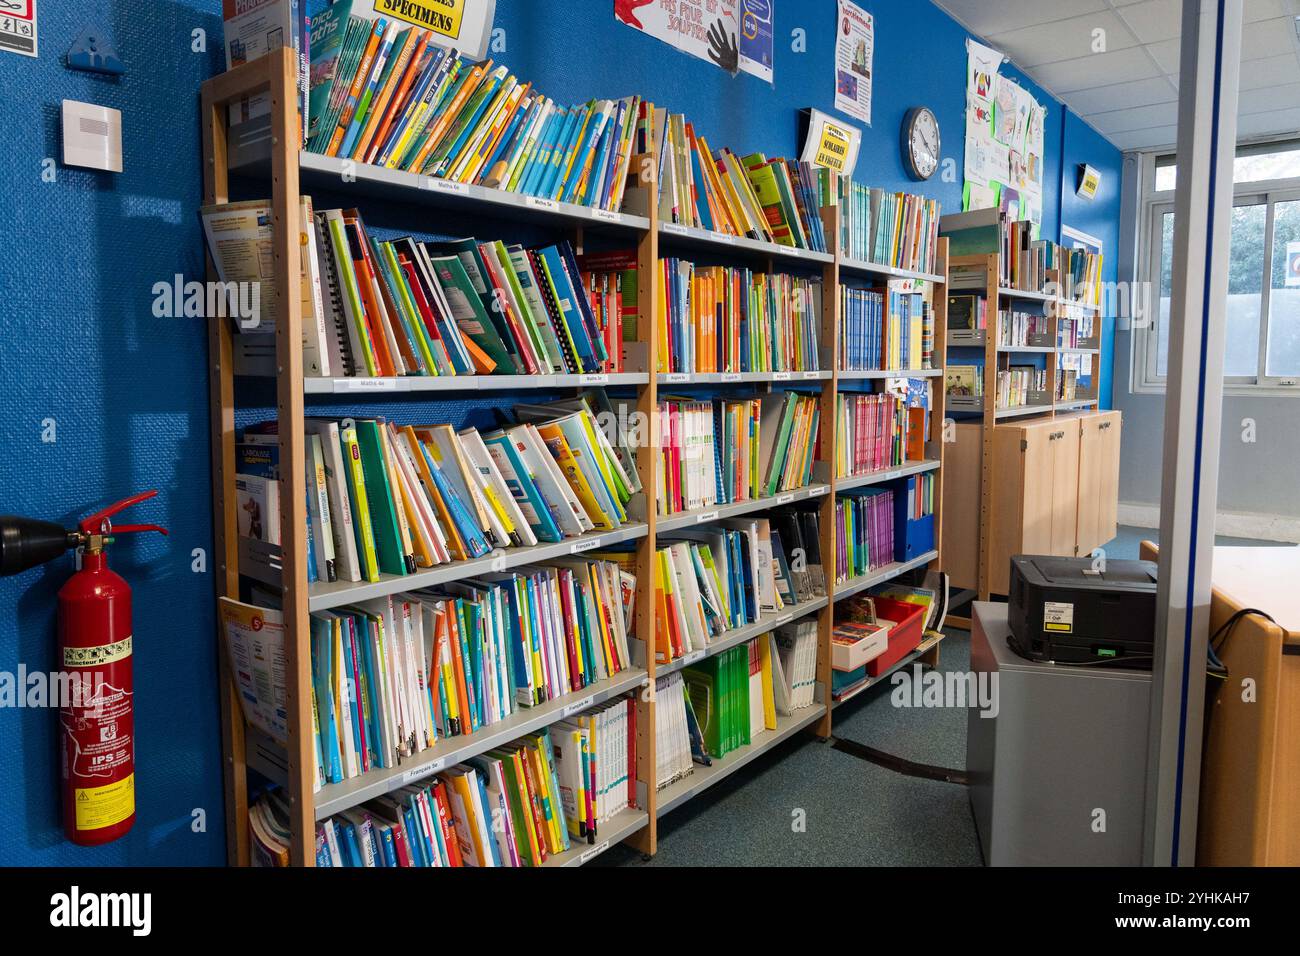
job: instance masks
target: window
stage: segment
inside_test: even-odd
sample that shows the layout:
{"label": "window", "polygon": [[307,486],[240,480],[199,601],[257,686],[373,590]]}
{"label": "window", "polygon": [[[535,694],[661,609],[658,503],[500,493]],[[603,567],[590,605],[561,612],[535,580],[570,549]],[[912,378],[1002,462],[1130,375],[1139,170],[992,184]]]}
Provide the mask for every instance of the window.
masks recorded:
{"label": "window", "polygon": [[[1231,227],[1224,384],[1233,389],[1286,388],[1300,394],[1300,271],[1300,146],[1299,142],[1240,148],[1234,164],[1235,190]],[[1139,390],[1162,389],[1167,375],[1173,259],[1174,219],[1173,191],[1177,171],[1173,155],[1148,159],[1144,275],[1158,294],[1150,327],[1134,337],[1134,383]]]}

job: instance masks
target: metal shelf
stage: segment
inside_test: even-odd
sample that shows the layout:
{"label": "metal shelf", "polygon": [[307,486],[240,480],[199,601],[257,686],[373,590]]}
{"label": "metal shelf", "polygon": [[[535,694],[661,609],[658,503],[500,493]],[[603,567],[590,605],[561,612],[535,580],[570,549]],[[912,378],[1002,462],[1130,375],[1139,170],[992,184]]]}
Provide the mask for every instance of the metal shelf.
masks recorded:
{"label": "metal shelf", "polygon": [[1007,408],[1000,408],[995,410],[995,416],[997,420],[1037,415],[1052,412],[1054,405],[1032,405]]}
{"label": "metal shelf", "polygon": [[598,826],[599,843],[591,844],[581,843],[575,838],[571,838],[571,849],[562,853],[551,856],[542,864],[543,868],[581,866],[608,850],[612,845],[623,841],[633,834],[649,825],[649,814],[644,810],[633,808],[627,808],[614,815],[611,819]]}
{"label": "metal shelf", "polygon": [[364,196],[414,204],[555,226],[580,226],[627,233],[646,232],[650,221],[644,217],[595,209],[575,204],[539,199],[501,190],[467,184],[306,152],[299,152],[299,170],[303,191],[324,190],[330,192],[356,193]]}
{"label": "metal shelf", "polygon": [[1058,403],[1054,406],[1058,410],[1072,410],[1091,407],[1099,404],[1096,398],[1090,399],[1081,399]]}
{"label": "metal shelf", "polygon": [[395,393],[486,391],[531,389],[578,388],[597,386],[640,386],[648,383],[648,373],[604,373],[576,375],[531,375],[355,377],[305,378],[304,387],[305,394],[363,394],[374,396]]}
{"label": "metal shelf", "polygon": [[845,382],[860,380],[872,380],[896,378],[916,378],[939,377],[943,375],[943,369],[916,369],[912,370],[842,370],[838,372],[838,381]]}
{"label": "metal shelf", "polygon": [[938,551],[931,551],[905,562],[893,562],[869,574],[857,577],[841,584],[835,585],[833,592],[833,601],[838,601],[853,596],[878,584],[883,583],[913,569],[927,564],[938,557]]}
{"label": "metal shelf", "polygon": [[1011,354],[1021,353],[1026,354],[1051,354],[1057,350],[1049,346],[1003,346],[999,345],[996,350],[1000,353]]}
{"label": "metal shelf", "polygon": [[747,237],[732,236],[677,224],[661,223],[659,227],[660,240],[698,248],[723,249],[798,263],[822,265],[834,262],[834,257],[830,254],[751,239]]}
{"label": "metal shelf", "polygon": [[893,279],[907,279],[944,284],[946,279],[941,275],[909,270],[864,260],[844,258],[840,262],[840,271],[845,272],[869,275],[877,275]]}
{"label": "metal shelf", "polygon": [[740,628],[729,630],[718,636],[703,650],[694,651],[671,662],[656,665],[656,677],[661,677],[689,666],[703,659],[717,655],[731,648],[747,642],[758,636],[814,613],[827,606],[827,598],[823,596],[794,605],[779,612],[760,616],[759,621]]}
{"label": "metal shelf", "polygon": [[836,479],[835,488],[837,493],[857,488],[886,482],[907,476],[937,470],[941,465],[939,460],[927,460],[910,463],[884,470]]}
{"label": "metal shelf", "polygon": [[647,683],[647,672],[640,668],[633,668],[612,678],[538,706],[520,709],[503,720],[468,735],[438,739],[433,747],[414,756],[398,767],[375,769],[339,783],[327,784],[315,793],[315,818],[319,820],[384,794],[419,781],[463,761],[578,713],[626,692],[639,689]]}
{"label": "metal shelf", "polygon": [[1054,294],[1004,287],[999,287],[998,292],[999,296],[1015,300],[1038,302],[1056,302],[1057,298]]}
{"label": "metal shelf", "polygon": [[752,513],[824,496],[830,492],[829,484],[822,483],[764,498],[737,502],[663,516],[656,518],[656,535]]}
{"label": "metal shelf", "polygon": [[922,641],[916,648],[878,676],[868,678],[842,690],[838,696],[833,695],[832,704],[832,710],[873,686],[887,680],[896,672],[911,664],[941,642],[944,636],[941,632],[937,637],[928,638]]}
{"label": "metal shelf", "polygon": [[664,788],[658,795],[657,816],[662,816],[725,778],[801,730],[811,725],[823,717],[827,709],[825,703],[816,703],[789,716],[778,715],[777,728],[757,735],[750,744],[733,751],[722,758],[714,758],[710,766],[695,765],[692,773]]}
{"label": "metal shelf", "polygon": [[486,573],[588,552],[612,545],[645,537],[647,533],[647,524],[634,522],[612,531],[595,532],[558,542],[505,550],[469,561],[455,561],[409,575],[381,575],[379,582],[317,582],[309,586],[309,611],[320,611],[395,594],[448,583]]}
{"label": "metal shelf", "polygon": [[701,385],[747,383],[792,383],[829,380],[833,374],[829,371],[815,371],[808,371],[687,373],[683,372],[657,374],[657,382],[662,385]]}

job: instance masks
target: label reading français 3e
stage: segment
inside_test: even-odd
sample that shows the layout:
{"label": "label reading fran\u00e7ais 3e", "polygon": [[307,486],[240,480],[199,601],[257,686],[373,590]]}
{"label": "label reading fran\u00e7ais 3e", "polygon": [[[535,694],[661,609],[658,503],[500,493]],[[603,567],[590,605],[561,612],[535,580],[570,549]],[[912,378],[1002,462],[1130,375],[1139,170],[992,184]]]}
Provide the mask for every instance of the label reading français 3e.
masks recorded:
{"label": "label reading fran\u00e7ais 3e", "polygon": [[1062,633],[1071,633],[1073,629],[1073,604],[1060,602],[1044,602],[1044,617],[1043,630]]}

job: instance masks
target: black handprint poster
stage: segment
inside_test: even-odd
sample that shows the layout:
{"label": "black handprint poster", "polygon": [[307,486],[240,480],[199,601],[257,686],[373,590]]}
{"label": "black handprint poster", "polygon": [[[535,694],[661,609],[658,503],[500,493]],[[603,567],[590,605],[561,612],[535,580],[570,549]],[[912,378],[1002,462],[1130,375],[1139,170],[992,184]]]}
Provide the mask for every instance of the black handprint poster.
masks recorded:
{"label": "black handprint poster", "polygon": [[615,0],[615,15],[618,20],[698,58],[710,61],[729,73],[748,72],[772,81],[772,28],[774,0]]}

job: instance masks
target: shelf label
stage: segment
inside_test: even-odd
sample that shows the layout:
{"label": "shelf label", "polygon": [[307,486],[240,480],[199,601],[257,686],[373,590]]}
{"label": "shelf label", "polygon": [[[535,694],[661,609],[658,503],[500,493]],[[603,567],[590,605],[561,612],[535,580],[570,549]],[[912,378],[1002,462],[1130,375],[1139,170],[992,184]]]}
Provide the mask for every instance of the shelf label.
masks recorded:
{"label": "shelf label", "polygon": [[823,496],[829,492],[829,486],[816,486],[809,489],[809,497],[818,497]]}
{"label": "shelf label", "polygon": [[774,628],[778,628],[792,622],[794,617],[793,612],[786,614],[774,621],[771,626]]}
{"label": "shelf label", "polygon": [[718,242],[735,245],[737,237],[730,234],[714,232],[712,234]]}
{"label": "shelf label", "polygon": [[803,378],[806,380],[818,379],[821,375],[820,371],[805,371],[803,374]]}
{"label": "shelf label", "polygon": [[666,381],[670,383],[685,383],[690,381],[690,373],[668,373],[666,376]]}
{"label": "shelf label", "polygon": [[568,705],[563,709],[562,716],[566,718],[583,711],[593,706],[595,702],[594,695],[589,695],[579,701]]}
{"label": "shelf label", "polygon": [[778,496],[776,499],[776,505],[779,506],[791,503],[795,500],[795,496],[792,492]]}
{"label": "shelf label", "polygon": [[741,373],[735,372],[729,373],[721,373],[721,381],[725,383],[732,382],[740,382],[742,377]]}
{"label": "shelf label", "polygon": [[579,377],[579,381],[581,385],[601,385],[608,384],[611,377],[607,374],[584,374]]}
{"label": "shelf label", "polygon": [[430,178],[426,180],[428,187],[434,190],[444,192],[463,195],[468,194],[469,188],[468,184],[452,180],[434,178]]}
{"label": "shelf label", "polygon": [[696,519],[696,523],[704,523],[718,520],[719,516],[719,512],[716,510],[697,515]]}
{"label": "shelf label", "polygon": [[593,218],[600,219],[606,221],[618,223],[623,221],[623,215],[617,212],[599,209],[592,209],[591,211]]}
{"label": "shelf label", "polygon": [[662,224],[661,228],[663,232],[670,234],[683,236],[688,234],[688,228],[679,224]]}
{"label": "shelf label", "polygon": [[602,538],[595,538],[593,539],[575,543],[571,547],[570,554],[576,554],[592,550],[599,548],[602,542]]}
{"label": "shelf label", "polygon": [[558,205],[556,201],[549,198],[531,196],[526,198],[526,203],[532,207],[554,211],[558,209]]}
{"label": "shelf label", "polygon": [[792,373],[787,371],[781,371],[772,373],[773,381],[789,381],[792,377]]}
{"label": "shelf label", "polygon": [[430,776],[442,770],[445,763],[445,756],[423,766],[409,770],[402,777],[403,784],[407,785]]}
{"label": "shelf label", "polygon": [[608,849],[611,842],[607,840],[590,848],[582,853],[579,858],[580,863],[584,864],[602,853]]}
{"label": "shelf label", "polygon": [[702,659],[706,656],[706,649],[701,649],[690,653],[684,656],[681,661],[683,667],[688,666]]}
{"label": "shelf label", "polygon": [[346,379],[348,391],[398,391],[398,378],[350,378]]}
{"label": "shelf label", "polygon": [[804,249],[797,247],[791,247],[789,250],[790,255],[796,258],[800,258],[804,257]]}

